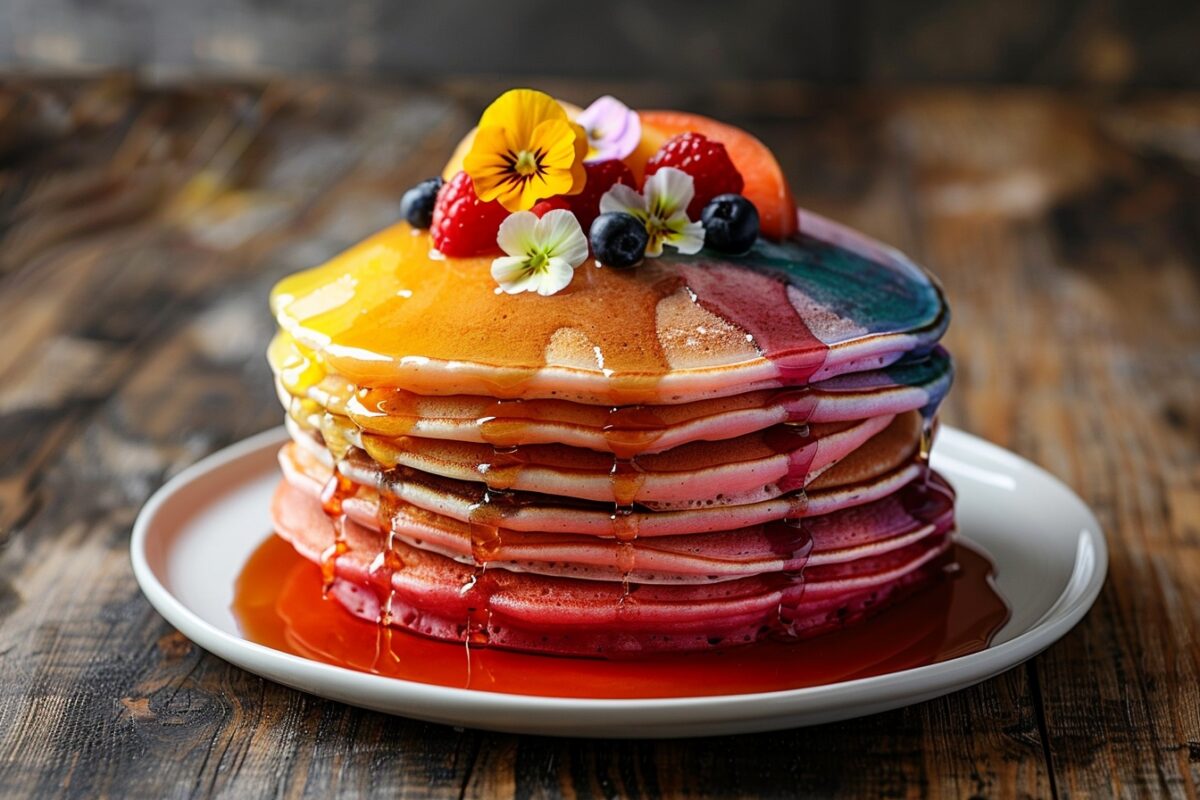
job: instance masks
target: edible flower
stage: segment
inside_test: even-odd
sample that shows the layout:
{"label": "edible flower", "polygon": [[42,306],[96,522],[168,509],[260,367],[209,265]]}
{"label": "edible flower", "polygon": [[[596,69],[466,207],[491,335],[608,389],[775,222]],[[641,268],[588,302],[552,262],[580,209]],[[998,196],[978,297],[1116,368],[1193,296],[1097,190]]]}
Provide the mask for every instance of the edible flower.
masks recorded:
{"label": "edible flower", "polygon": [[620,212],[632,215],[645,225],[649,239],[645,255],[651,257],[661,256],[664,244],[670,245],[680,253],[691,254],[698,252],[704,245],[704,229],[701,222],[688,220],[686,210],[694,195],[694,184],[692,176],[674,167],[663,167],[646,179],[642,194],[620,182],[613,186],[600,200],[600,213]]}
{"label": "edible flower", "polygon": [[575,194],[582,190],[586,179],[583,163],[588,147],[586,134],[580,126],[571,122],[558,102],[544,93],[527,89],[515,89],[504,93],[484,111],[463,167],[471,178],[478,197],[485,202],[496,200],[509,212],[529,210],[540,199],[566,194]]}
{"label": "edible flower", "polygon": [[507,256],[493,259],[491,273],[503,292],[510,294],[533,291],[543,296],[553,295],[568,285],[573,277],[574,269],[587,259],[589,250],[587,240],[576,217],[568,210],[557,209],[546,212],[540,219],[531,211],[519,211],[508,216],[500,226],[496,241]]}
{"label": "edible flower", "polygon": [[583,127],[587,137],[589,147],[586,161],[591,162],[625,158],[637,148],[641,138],[641,125],[638,115],[614,97],[604,96],[594,101],[589,107],[577,115],[576,122]]}

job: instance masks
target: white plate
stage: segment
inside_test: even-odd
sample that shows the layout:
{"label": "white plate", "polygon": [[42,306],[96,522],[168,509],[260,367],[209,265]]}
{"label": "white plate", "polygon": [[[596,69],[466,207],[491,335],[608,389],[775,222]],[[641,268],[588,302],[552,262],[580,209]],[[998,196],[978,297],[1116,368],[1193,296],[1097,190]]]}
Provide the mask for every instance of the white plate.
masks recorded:
{"label": "white plate", "polygon": [[286,435],[281,428],[268,431],[216,453],[178,475],[152,496],[137,519],[131,545],[134,573],[147,598],[166,619],[198,645],[251,672],[301,690],[362,707],[457,726],[548,735],[650,738],[713,735],[781,729],[866,715],[937,697],[992,677],[1034,656],[1064,635],[1089,610],[1103,583],[1107,562],[1105,542],[1095,517],[1081,500],[1050,474],[1001,448],[954,429],[941,430],[933,462],[958,490],[958,520],[963,536],[987,552],[996,564],[998,589],[1012,606],[1012,616],[989,649],[945,662],[859,680],[779,692],[707,697],[627,700],[546,698],[447,688],[351,671],[274,650],[242,639],[230,609],[235,579],[248,557],[272,529],[267,505],[278,476],[275,454]]}

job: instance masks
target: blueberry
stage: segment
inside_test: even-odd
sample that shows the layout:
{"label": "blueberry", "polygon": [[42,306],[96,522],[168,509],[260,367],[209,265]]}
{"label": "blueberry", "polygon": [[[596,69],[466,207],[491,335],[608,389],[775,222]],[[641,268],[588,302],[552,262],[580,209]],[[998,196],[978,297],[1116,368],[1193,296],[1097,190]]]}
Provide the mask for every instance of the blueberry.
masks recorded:
{"label": "blueberry", "polygon": [[598,216],[590,226],[589,238],[595,258],[605,265],[621,268],[634,266],[643,259],[649,239],[644,224],[632,215],[619,212],[608,212]]}
{"label": "blueberry", "polygon": [[720,195],[712,199],[701,211],[701,221],[705,230],[705,246],[718,251],[728,253],[743,253],[750,249],[759,234],[760,219],[757,209],[751,202],[741,195],[729,193]]}
{"label": "blueberry", "polygon": [[406,191],[401,200],[400,209],[401,217],[413,227],[420,229],[427,229],[431,226],[433,212],[438,192],[441,188],[444,182],[441,177],[435,177],[423,181]]}

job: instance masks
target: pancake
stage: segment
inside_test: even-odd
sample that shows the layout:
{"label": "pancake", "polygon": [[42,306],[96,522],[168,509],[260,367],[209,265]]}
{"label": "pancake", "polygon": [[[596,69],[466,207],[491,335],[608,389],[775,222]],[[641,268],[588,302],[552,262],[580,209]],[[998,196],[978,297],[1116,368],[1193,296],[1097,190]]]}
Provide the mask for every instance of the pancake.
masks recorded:
{"label": "pancake", "polygon": [[[297,420],[326,412],[346,418],[345,424],[379,436],[405,436],[508,446],[556,443],[613,453],[626,458],[663,451],[695,441],[729,439],[780,424],[860,421],[871,417],[936,407],[951,385],[952,365],[948,354],[940,347],[925,355],[906,358],[883,369],[847,374],[806,387],[757,391],[672,406],[603,407],[560,400],[498,400],[486,396],[425,396],[389,386],[361,391],[343,377],[328,373],[317,355],[282,333],[272,343],[269,354],[282,400]],[[317,419],[309,427],[320,427]]]}
{"label": "pancake", "polygon": [[[699,441],[662,454],[641,456],[635,461],[622,461],[609,454],[561,445],[535,445],[498,449],[488,445],[424,439],[405,436],[392,438],[354,431],[336,433],[364,450],[383,470],[401,467],[463,481],[480,481],[493,491],[522,491],[586,499],[625,506],[637,503],[655,505],[739,504],[781,495],[803,487],[889,425],[896,418],[885,415],[853,423],[835,423],[806,426],[783,425],[721,442]],[[917,440],[920,418],[912,411],[901,421]],[[304,441],[303,426],[290,420],[295,438]],[[310,438],[317,439],[317,432],[309,430]]]}
{"label": "pancake", "polygon": [[[367,557],[383,547],[382,535],[351,520],[344,525],[345,553],[334,562],[330,591],[349,611],[367,620],[378,620],[388,603],[390,624],[434,638],[465,641],[480,627],[486,627],[488,645],[568,655],[616,656],[652,652],[702,649],[748,643],[768,635],[809,636],[851,623],[940,573],[950,539],[936,524],[928,535],[903,546],[844,562],[808,565],[801,577],[775,573],[704,584],[637,584],[546,576],[499,568],[480,573],[477,568],[397,540],[390,544],[401,568],[383,572]],[[318,503],[284,482],[272,505],[278,531],[304,556],[319,562],[335,541],[333,527]],[[930,491],[942,494],[942,484],[937,480]]]}
{"label": "pancake", "polygon": [[[807,211],[792,212],[786,183],[762,143],[731,128],[688,116],[667,115],[685,128],[657,131],[625,185],[588,183],[621,174],[621,164],[593,168],[574,145],[554,152],[574,166],[556,174],[558,196],[537,195],[542,151],[498,152],[486,172],[482,153],[456,155],[445,184],[425,181],[405,195],[404,219],[321,265],[283,279],[270,294],[278,330],[267,353],[291,438],[279,455],[283,477],[271,509],[277,532],[322,569],[326,593],[359,617],[440,639],[556,654],[612,657],[740,645],[766,638],[806,638],[857,621],[938,579],[948,564],[955,524],[953,490],[928,468],[937,410],[953,379],[952,358],[939,344],[950,317],[937,282],[899,252]],[[553,98],[521,89],[485,113],[484,142],[495,144],[525,129],[503,115],[566,114]],[[664,142],[702,129],[722,146],[685,159]],[[571,126],[550,126],[559,137],[578,136]],[[740,187],[733,197],[714,188],[723,181]],[[733,181],[741,167],[760,171]],[[646,166],[655,151],[668,162]]]}
{"label": "pancake", "polygon": [[[915,451],[917,446],[901,418],[810,484],[807,490],[737,505],[725,505],[718,501],[680,504],[681,508],[665,508],[660,504],[637,506],[617,514],[614,505],[525,492],[491,493],[484,484],[445,478],[407,468],[385,470],[364,454],[353,454],[339,463],[339,471],[361,497],[364,489],[382,496],[384,502],[397,501],[466,523],[482,524],[511,530],[577,533],[599,536],[662,536],[730,530],[792,517],[799,518],[824,514],[882,497],[917,477],[923,468]],[[281,464],[290,481],[304,476],[324,486],[333,475],[330,460],[317,448],[296,443],[281,451]]]}
{"label": "pancake", "polygon": [[[497,545],[480,555],[469,524],[406,504],[389,505],[385,514],[370,497],[355,497],[344,502],[348,517],[363,529],[376,531],[381,537],[390,532],[409,545],[473,565],[482,554],[488,568],[588,579],[645,583],[704,583],[852,561],[903,547],[929,535],[943,535],[952,524],[952,493],[939,477],[926,484],[920,480],[876,501],[809,519],[801,529],[787,522],[776,522],[725,532],[637,539],[628,552],[618,540],[581,535],[503,530],[497,537]],[[320,481],[293,476],[279,488],[280,502],[310,506],[319,511]],[[376,549],[384,547],[382,537]]]}
{"label": "pancake", "polygon": [[487,259],[432,257],[429,237],[402,224],[386,229],[321,266],[283,279],[272,292],[271,304],[280,328],[302,345],[320,355],[326,367],[357,386],[394,386],[422,395],[480,395],[504,399],[554,398],[601,405],[676,404],[782,386],[799,386],[851,372],[890,365],[910,353],[930,352],[946,328],[949,316],[942,294],[926,273],[897,252],[802,211],[799,235],[776,243],[760,239],[746,255],[733,257],[663,255],[633,271],[583,267],[566,290],[553,296],[496,294]]}

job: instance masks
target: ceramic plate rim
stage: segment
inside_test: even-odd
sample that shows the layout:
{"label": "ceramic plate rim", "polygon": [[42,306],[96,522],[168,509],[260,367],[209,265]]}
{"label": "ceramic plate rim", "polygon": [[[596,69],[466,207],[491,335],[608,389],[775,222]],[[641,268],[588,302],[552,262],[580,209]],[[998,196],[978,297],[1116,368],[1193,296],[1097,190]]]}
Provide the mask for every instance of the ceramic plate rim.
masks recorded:
{"label": "ceramic plate rim", "polygon": [[[1106,577],[1108,556],[1103,532],[1091,509],[1064,483],[1037,465],[983,439],[945,425],[939,433],[939,447],[953,446],[982,450],[1003,459],[1013,459],[1074,502],[1085,523],[1079,531],[1076,560],[1062,591],[1042,616],[1012,638],[977,653],[892,673],[805,688],[732,695],[637,699],[568,698],[513,694],[438,686],[355,671],[281,652],[223,631],[192,610],[171,591],[149,562],[148,545],[155,521],[163,507],[191,483],[283,443],[288,438],[283,427],[271,428],[217,451],[179,472],[149,498],[135,520],[130,545],[133,573],[147,600],[167,621],[197,645],[231,663],[270,680],[347,703],[415,718],[494,730],[529,731],[596,728],[594,732],[568,735],[616,735],[609,730],[637,726],[641,730],[623,731],[622,736],[701,735],[723,727],[733,731],[762,731],[861,716],[926,700],[978,683],[1024,662],[1057,641],[1079,622],[1096,600]],[[486,705],[489,717],[517,711],[586,715],[558,725],[460,721],[457,712],[476,710]],[[266,659],[287,666],[294,675],[283,677],[246,662]],[[348,696],[325,686],[332,681],[349,681],[361,687],[360,696]],[[663,733],[652,726],[696,726],[695,733]],[[1080,554],[1086,548],[1090,549],[1090,562]]]}

